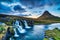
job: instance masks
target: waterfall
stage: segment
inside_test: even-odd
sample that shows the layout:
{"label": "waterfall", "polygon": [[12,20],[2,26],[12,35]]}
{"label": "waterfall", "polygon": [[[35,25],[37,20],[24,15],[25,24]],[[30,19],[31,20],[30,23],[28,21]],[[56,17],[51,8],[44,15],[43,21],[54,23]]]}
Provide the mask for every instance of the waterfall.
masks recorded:
{"label": "waterfall", "polygon": [[15,34],[14,37],[19,37],[19,34],[18,36],[17,32],[15,28],[14,29]]}
{"label": "waterfall", "polygon": [[13,22],[14,33],[15,31],[14,37],[19,37],[19,35],[17,33],[16,28],[17,20],[15,25]]}
{"label": "waterfall", "polygon": [[26,32],[25,29],[24,30],[20,24],[19,26],[19,22],[20,21],[16,20],[15,25],[16,28],[18,29],[19,33],[25,33]]}
{"label": "waterfall", "polygon": [[32,27],[29,27],[26,21],[24,19],[25,27],[26,28],[28,29]]}
{"label": "waterfall", "polygon": [[12,40],[12,38],[9,39]]}
{"label": "waterfall", "polygon": [[19,21],[17,20],[16,19],[15,26],[19,26]]}
{"label": "waterfall", "polygon": [[20,33],[25,33],[26,32],[24,28],[23,30],[21,26],[17,26],[19,27],[17,28]]}

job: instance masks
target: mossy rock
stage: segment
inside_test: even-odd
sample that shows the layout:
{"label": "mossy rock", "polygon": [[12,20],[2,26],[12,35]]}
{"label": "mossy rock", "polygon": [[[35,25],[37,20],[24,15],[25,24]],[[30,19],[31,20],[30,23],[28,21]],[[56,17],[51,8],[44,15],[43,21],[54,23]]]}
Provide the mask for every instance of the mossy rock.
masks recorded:
{"label": "mossy rock", "polygon": [[10,27],[10,31],[12,35],[14,35],[14,31],[12,27]]}
{"label": "mossy rock", "polygon": [[0,27],[0,33],[1,33],[6,30],[5,29],[4,27]]}

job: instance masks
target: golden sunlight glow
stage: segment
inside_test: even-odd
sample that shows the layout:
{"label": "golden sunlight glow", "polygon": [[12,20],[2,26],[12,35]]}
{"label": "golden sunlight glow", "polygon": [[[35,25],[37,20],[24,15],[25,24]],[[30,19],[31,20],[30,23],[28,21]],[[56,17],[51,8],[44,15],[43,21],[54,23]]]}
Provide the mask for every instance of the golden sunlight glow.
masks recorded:
{"label": "golden sunlight glow", "polygon": [[34,15],[30,16],[25,16],[23,17],[30,18],[38,18],[40,16]]}

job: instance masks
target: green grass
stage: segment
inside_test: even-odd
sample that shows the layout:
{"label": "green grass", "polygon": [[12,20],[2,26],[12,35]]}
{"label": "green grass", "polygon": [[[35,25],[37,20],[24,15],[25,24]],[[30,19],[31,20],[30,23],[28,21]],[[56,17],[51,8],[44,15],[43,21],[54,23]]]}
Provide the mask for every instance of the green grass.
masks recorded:
{"label": "green grass", "polygon": [[44,40],[49,40],[46,38],[44,38]]}
{"label": "green grass", "polygon": [[49,37],[46,39],[53,37],[54,39],[55,40],[60,40],[60,30],[59,29],[55,29],[53,30],[47,30],[45,33],[46,37],[47,36]]}
{"label": "green grass", "polygon": [[2,33],[5,29],[3,25],[0,25],[0,33]]}
{"label": "green grass", "polygon": [[10,32],[13,33],[15,32],[13,31],[11,26],[5,25],[0,25],[0,40],[1,40],[4,35],[5,37],[6,31],[7,33],[7,28],[10,27]]}

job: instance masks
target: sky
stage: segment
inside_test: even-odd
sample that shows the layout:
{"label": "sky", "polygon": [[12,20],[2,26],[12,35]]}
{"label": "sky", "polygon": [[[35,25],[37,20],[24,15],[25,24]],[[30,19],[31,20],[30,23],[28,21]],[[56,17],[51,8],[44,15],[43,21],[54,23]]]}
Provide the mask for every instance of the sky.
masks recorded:
{"label": "sky", "polygon": [[49,11],[52,15],[60,17],[60,0],[0,0],[0,14],[12,15],[21,16],[33,18],[37,18],[41,16],[44,12],[45,11],[47,11],[45,10]]}

